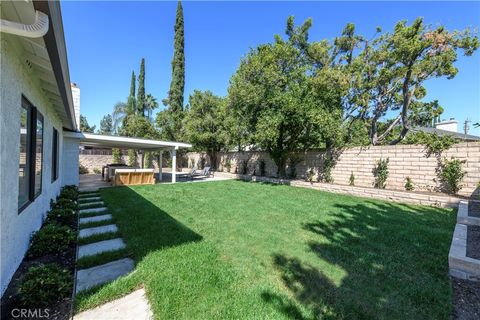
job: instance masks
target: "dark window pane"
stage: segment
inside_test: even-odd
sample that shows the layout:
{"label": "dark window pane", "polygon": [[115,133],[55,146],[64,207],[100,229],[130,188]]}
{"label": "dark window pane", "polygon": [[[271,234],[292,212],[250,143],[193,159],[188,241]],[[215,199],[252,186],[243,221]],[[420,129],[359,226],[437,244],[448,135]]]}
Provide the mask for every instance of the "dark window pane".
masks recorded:
{"label": "dark window pane", "polygon": [[20,122],[20,148],[19,171],[19,191],[18,202],[19,208],[29,201],[29,154],[28,137],[30,133],[29,122],[30,122],[29,115],[29,107],[22,102]]}
{"label": "dark window pane", "polygon": [[43,154],[43,116],[37,112],[36,131],[35,154],[35,186],[34,193],[35,197],[41,193],[42,187],[42,176]]}
{"label": "dark window pane", "polygon": [[58,150],[59,146],[58,135],[58,131],[54,128],[53,127],[52,147],[52,182],[56,181],[58,177],[58,154],[59,154]]}

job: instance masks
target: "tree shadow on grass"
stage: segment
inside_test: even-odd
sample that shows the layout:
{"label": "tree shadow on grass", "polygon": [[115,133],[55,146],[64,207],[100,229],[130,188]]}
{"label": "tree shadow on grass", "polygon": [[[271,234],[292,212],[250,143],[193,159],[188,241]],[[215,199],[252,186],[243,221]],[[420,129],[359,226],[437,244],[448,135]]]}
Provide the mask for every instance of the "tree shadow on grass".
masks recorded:
{"label": "tree shadow on grass", "polygon": [[[296,258],[279,254],[273,255],[273,264],[280,274],[283,285],[287,288],[292,298],[288,299],[272,292],[265,292],[261,297],[291,319],[320,319],[337,318],[360,319],[427,319],[442,319],[449,318],[451,307],[451,293],[448,275],[448,250],[455,221],[454,212],[433,208],[408,206],[370,201],[363,201],[354,205],[337,204],[331,219],[313,221],[303,224],[302,228],[315,236],[306,243],[309,251],[315,254],[318,263],[307,263]],[[331,268],[323,269],[317,265],[330,265],[342,271],[336,273]]]}
{"label": "tree shadow on grass", "polygon": [[[101,188],[101,194],[103,199],[114,219],[115,224],[118,226],[121,236],[127,245],[127,251],[136,264],[140,263],[146,256],[153,252],[202,240],[202,236],[190,229],[153,203],[129,187]],[[133,272],[133,276],[127,279],[124,279],[123,284],[117,286],[113,285],[115,293],[110,295],[107,299],[102,298],[101,302],[105,302],[128,293],[142,285],[144,279],[137,273]],[[101,290],[107,286],[107,291],[111,289],[112,285],[107,283],[90,289],[78,295],[77,300],[81,304],[93,297],[98,293],[102,296]]]}

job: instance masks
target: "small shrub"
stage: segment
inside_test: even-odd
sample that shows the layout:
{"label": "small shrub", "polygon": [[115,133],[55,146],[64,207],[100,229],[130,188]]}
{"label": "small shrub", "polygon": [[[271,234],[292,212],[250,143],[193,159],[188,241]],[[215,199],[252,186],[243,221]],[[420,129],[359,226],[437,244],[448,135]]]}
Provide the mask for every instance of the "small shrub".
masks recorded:
{"label": "small shrub", "polygon": [[77,200],[78,196],[78,189],[76,186],[72,185],[68,186],[64,186],[61,190],[60,194],[58,198],[67,199],[73,200],[73,201]]}
{"label": "small shrub", "polygon": [[231,160],[229,159],[228,158],[225,162],[225,167],[228,173],[229,172],[231,171]]}
{"label": "small shrub", "polygon": [[75,211],[78,209],[78,205],[72,200],[67,198],[63,198],[62,197],[58,198],[56,203],[53,205],[53,209],[70,209]]}
{"label": "small shrub", "polygon": [[136,150],[130,149],[128,151],[128,166],[135,167],[137,166],[137,155],[135,151]]}
{"label": "small shrub", "polygon": [[411,178],[410,177],[406,177],[405,189],[408,191],[412,191],[414,190],[414,186]]}
{"label": "small shrub", "polygon": [[101,174],[101,169],[97,168],[94,168],[93,171],[93,173],[97,174]]}
{"label": "small shrub", "polygon": [[378,161],[376,166],[373,171],[375,179],[374,186],[376,188],[385,189],[386,185],[386,181],[388,177],[389,173],[388,168],[389,158],[385,159],[381,159]]}
{"label": "small shrub", "polygon": [[31,306],[46,305],[65,298],[71,294],[72,288],[72,277],[67,269],[61,269],[57,264],[48,264],[32,267],[30,267],[21,282],[19,289],[20,297],[24,304]]}
{"label": "small shrub", "polygon": [[266,164],[264,160],[262,158],[259,162],[259,172],[260,176],[265,176],[266,174]]}
{"label": "small shrub", "polygon": [[307,171],[306,175],[306,179],[307,181],[312,183],[314,179],[315,173],[313,168],[311,168]]}
{"label": "small shrub", "polygon": [[353,171],[352,171],[350,176],[349,179],[349,184],[350,186],[354,186],[355,184],[355,177],[353,173]]}
{"label": "small shrub", "polygon": [[113,164],[121,164],[122,162],[121,150],[117,148],[112,148],[112,160]]}
{"label": "small shrub", "polygon": [[54,208],[47,213],[46,222],[47,223],[58,223],[62,225],[65,225],[70,226],[74,225],[77,218],[76,213],[74,210],[70,209],[64,209]]}
{"label": "small shrub", "polygon": [[30,248],[28,252],[28,257],[37,257],[42,256],[46,254],[53,253],[58,253],[66,249],[75,239],[75,233],[72,229],[67,226],[63,226],[53,223],[55,224],[47,224],[38,231],[33,234]]}
{"label": "small shrub", "polygon": [[328,183],[332,183],[335,181],[334,180],[331,174],[331,170],[332,170],[336,163],[335,159],[330,155],[328,154],[324,157],[323,161],[322,172],[321,172],[319,177],[320,181]]}
{"label": "small shrub", "polygon": [[88,174],[89,172],[88,168],[87,168],[84,166],[80,164],[79,167],[79,174]]}
{"label": "small shrub", "polygon": [[442,186],[443,191],[452,194],[457,194],[462,187],[461,182],[467,172],[462,169],[462,165],[467,161],[452,158],[452,160],[444,159],[441,163],[438,170],[438,175],[440,179]]}

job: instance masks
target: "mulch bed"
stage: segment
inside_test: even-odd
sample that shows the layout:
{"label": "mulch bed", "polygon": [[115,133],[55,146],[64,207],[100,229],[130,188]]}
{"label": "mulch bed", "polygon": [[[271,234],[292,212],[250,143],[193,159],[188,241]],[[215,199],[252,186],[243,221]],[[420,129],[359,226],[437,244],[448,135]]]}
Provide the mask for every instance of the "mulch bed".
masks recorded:
{"label": "mulch bed", "polygon": [[474,217],[480,217],[480,201],[469,201],[468,212],[469,210],[468,215]]}
{"label": "mulch bed", "polygon": [[467,227],[467,237],[466,256],[472,258],[476,259],[480,259],[480,226],[474,226],[470,225],[468,226]]}
{"label": "mulch bed", "polygon": [[480,319],[480,282],[477,282],[452,278],[453,296],[453,303],[454,305],[452,318],[460,320],[476,320]]}
{"label": "mulch bed", "polygon": [[[42,257],[30,259],[26,256],[13,276],[11,281],[1,300],[1,319],[37,319],[60,320],[66,320],[71,318],[72,306],[73,300],[72,300],[74,277],[76,249],[76,242],[74,242],[66,251],[60,254],[50,254]],[[45,263],[43,264],[56,263],[61,267],[70,270],[71,278],[72,294],[68,297],[62,300],[57,301],[54,305],[42,306],[32,306],[23,304],[18,294],[18,290],[22,279],[30,267]],[[32,312],[37,312],[36,316],[23,317],[19,317],[20,311],[16,309],[28,309]],[[75,226],[71,226],[74,230],[78,230],[76,223]]]}

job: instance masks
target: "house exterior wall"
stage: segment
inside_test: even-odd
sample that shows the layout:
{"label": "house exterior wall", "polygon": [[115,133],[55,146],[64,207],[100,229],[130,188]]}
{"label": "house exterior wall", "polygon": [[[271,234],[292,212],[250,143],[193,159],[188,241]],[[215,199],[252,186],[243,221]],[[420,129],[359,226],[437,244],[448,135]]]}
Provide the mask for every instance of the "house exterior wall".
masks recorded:
{"label": "house exterior wall", "polygon": [[[40,228],[45,215],[50,206],[50,200],[55,199],[59,192],[62,184],[63,168],[59,166],[59,177],[55,182],[51,181],[52,148],[53,126],[59,131],[59,164],[64,161],[62,152],[63,144],[62,123],[43,92],[40,88],[38,80],[34,72],[20,59],[21,55],[17,53],[11,43],[3,39],[1,43],[0,110],[0,238],[1,255],[0,264],[0,294],[3,294],[17,268],[21,262],[28,248],[31,234]],[[21,102],[23,94],[38,110],[44,116],[42,193],[20,213],[18,212],[19,168],[20,120]]]}
{"label": "house exterior wall", "polygon": [[63,161],[62,165],[64,174],[63,175],[63,185],[79,185],[79,139],[73,138],[64,138],[63,157]]}

